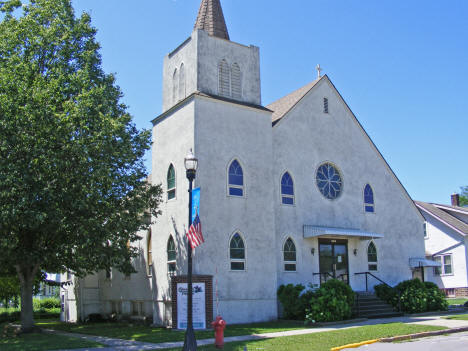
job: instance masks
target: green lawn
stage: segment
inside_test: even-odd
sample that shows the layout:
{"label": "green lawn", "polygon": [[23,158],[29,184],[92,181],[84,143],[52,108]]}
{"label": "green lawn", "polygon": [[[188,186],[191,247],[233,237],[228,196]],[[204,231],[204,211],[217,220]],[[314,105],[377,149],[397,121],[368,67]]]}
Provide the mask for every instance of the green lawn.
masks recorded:
{"label": "green lawn", "polygon": [[454,315],[445,317],[445,319],[460,320],[468,320],[468,314],[461,314],[459,315]]}
{"label": "green lawn", "polygon": [[[376,325],[325,332],[316,333],[298,336],[285,337],[255,341],[230,343],[225,344],[224,350],[229,351],[243,351],[245,346],[249,350],[282,351],[329,351],[331,347],[336,347],[344,345],[378,338],[402,335],[426,331],[430,331],[446,329],[445,327],[440,327],[419,325],[398,323]],[[217,350],[213,346],[205,346],[197,348],[204,351]],[[180,351],[180,349],[172,349],[169,351]]]}
{"label": "green lawn", "polygon": [[35,351],[67,349],[98,347],[103,346],[97,343],[86,341],[81,339],[63,336],[37,333],[26,334],[16,337],[0,337],[0,350],[5,351]]}
{"label": "green lawn", "polygon": [[[55,321],[42,320],[36,323],[39,327],[60,330],[70,332],[110,337],[123,339],[157,343],[173,341],[184,341],[184,331],[174,331],[170,329],[128,324],[129,323],[100,323],[72,324]],[[277,321],[271,322],[237,325],[228,325],[225,331],[225,336],[234,336],[258,334],[281,331],[304,329],[305,327],[303,322],[295,321]],[[210,330],[208,331],[196,331],[196,335],[197,339],[205,339],[214,337],[214,332]]]}
{"label": "green lawn", "polygon": [[450,306],[451,305],[462,305],[466,302],[468,301],[468,298],[448,298],[446,299]]}

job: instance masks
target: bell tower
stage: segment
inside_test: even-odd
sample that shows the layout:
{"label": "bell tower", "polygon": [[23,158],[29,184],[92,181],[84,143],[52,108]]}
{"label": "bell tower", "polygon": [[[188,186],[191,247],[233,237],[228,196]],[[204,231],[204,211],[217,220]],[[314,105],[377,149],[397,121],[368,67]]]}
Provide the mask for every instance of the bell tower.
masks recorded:
{"label": "bell tower", "polygon": [[255,46],[247,46],[231,41],[221,6],[220,0],[202,0],[191,36],[172,52],[167,55],[164,60],[163,77],[163,113],[192,94],[197,92],[241,102],[261,105],[259,48]]}

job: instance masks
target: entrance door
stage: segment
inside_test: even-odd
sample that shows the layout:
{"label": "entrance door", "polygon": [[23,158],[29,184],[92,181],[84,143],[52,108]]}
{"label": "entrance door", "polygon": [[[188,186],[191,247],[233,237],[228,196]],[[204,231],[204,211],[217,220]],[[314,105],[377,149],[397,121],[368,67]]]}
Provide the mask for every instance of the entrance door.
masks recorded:
{"label": "entrance door", "polygon": [[348,263],[347,240],[319,240],[319,257],[320,279],[320,284],[331,278],[341,280],[348,284],[349,283],[348,268]]}

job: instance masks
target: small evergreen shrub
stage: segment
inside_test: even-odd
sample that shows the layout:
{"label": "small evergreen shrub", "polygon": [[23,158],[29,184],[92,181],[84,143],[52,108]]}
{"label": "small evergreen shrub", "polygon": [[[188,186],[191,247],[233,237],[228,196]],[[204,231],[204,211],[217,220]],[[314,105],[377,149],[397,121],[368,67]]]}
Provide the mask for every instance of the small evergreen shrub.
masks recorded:
{"label": "small evergreen shrub", "polygon": [[281,285],[278,289],[277,294],[278,298],[281,303],[283,307],[283,317],[286,319],[304,320],[305,315],[305,311],[304,298],[301,297],[301,293],[305,290],[305,286],[301,284],[295,285],[289,284],[287,285]]}
{"label": "small evergreen shrub", "polygon": [[306,321],[310,323],[321,322],[339,321],[350,318],[352,314],[352,308],[354,304],[354,293],[350,287],[350,286],[343,282],[335,279],[333,279],[323,283],[319,289],[312,293],[312,296],[309,307],[307,310]]}
{"label": "small evergreen shrub", "polygon": [[424,284],[426,288],[427,294],[427,305],[428,311],[432,311],[447,310],[449,305],[445,297],[445,294],[439,289],[437,285],[431,282],[425,282]]}

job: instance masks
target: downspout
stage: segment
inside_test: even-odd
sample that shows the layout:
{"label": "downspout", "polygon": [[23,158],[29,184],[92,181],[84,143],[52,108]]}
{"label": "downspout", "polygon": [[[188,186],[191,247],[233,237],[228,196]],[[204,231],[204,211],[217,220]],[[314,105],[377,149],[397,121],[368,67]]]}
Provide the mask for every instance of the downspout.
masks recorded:
{"label": "downspout", "polygon": [[82,323],[84,321],[83,312],[83,282],[84,278],[80,278],[80,319]]}

